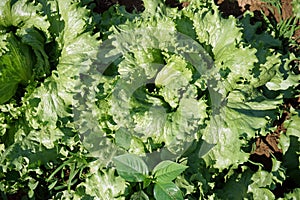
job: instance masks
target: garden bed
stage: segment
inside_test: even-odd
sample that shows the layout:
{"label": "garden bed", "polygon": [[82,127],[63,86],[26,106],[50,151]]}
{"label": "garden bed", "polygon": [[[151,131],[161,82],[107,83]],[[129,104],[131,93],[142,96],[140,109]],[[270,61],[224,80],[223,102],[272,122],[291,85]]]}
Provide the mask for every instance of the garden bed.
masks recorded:
{"label": "garden bed", "polygon": [[300,196],[300,159],[299,155],[300,141],[300,106],[299,83],[300,77],[299,13],[292,13],[299,8],[298,0],[266,1],[241,0],[235,1],[217,0],[167,1],[153,0],[86,0],[82,1],[64,0],[50,0],[19,1],[5,0],[0,4],[0,151],[0,199],[120,199],[192,200],[199,199],[259,199],[263,196],[268,199],[294,199]]}

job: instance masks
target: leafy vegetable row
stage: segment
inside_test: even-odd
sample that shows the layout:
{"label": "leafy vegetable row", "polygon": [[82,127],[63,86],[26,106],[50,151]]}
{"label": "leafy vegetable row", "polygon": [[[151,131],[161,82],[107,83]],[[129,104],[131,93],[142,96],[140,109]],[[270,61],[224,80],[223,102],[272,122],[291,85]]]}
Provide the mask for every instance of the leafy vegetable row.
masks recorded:
{"label": "leafy vegetable row", "polygon": [[[0,152],[0,188],[2,199],[23,190],[31,198],[76,199],[88,198],[103,199],[239,199],[244,198],[257,199],[264,195],[269,199],[275,199],[274,190],[288,181],[294,183],[293,191],[285,194],[287,198],[299,195],[299,147],[299,109],[290,107],[290,118],[285,123],[286,132],[281,134],[279,143],[283,154],[282,160],[272,157],[272,171],[265,170],[260,164],[249,161],[255,138],[266,135],[275,130],[274,123],[282,114],[281,106],[285,98],[294,98],[298,94],[299,74],[294,64],[299,59],[299,55],[284,51],[282,42],[274,36],[274,30],[269,29],[267,33],[258,33],[259,23],[251,24],[252,14],[247,12],[240,21],[232,17],[222,18],[214,2],[195,0],[182,10],[167,7],[160,1],[144,1],[145,10],[141,13],[127,13],[123,7],[113,7],[101,15],[88,10],[94,7],[93,1],[61,0],[12,1],[7,0],[0,3],[0,42],[1,48],[0,67]],[[253,169],[250,165],[255,165],[258,169]]]}

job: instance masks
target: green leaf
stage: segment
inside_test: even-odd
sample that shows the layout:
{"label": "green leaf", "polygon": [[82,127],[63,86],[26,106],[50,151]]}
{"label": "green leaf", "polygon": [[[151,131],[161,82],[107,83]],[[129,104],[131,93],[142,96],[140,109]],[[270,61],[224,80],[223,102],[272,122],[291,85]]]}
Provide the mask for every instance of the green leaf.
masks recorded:
{"label": "green leaf", "polygon": [[248,187],[248,193],[252,193],[254,199],[263,199],[267,200],[270,199],[274,199],[275,197],[271,190],[270,189],[275,184],[274,180],[275,178],[272,174],[262,170],[253,174],[252,179],[251,177],[252,182]]}
{"label": "green leaf", "polygon": [[[277,70],[276,73],[269,82],[266,83],[266,87],[270,90],[276,90],[274,91],[281,90],[286,90],[290,87],[293,88],[299,85],[300,78],[298,74],[293,73],[293,71],[291,68],[292,65],[291,62],[298,59],[297,58],[292,52],[289,56],[289,58],[285,59],[284,70],[283,72]],[[273,64],[269,63],[267,64],[271,65]]]}
{"label": "green leaf", "polygon": [[5,0],[0,2],[0,27],[6,28],[8,29],[12,26],[20,28],[19,32],[25,32],[27,28],[32,28],[33,26],[39,29],[44,31],[45,33],[49,34],[47,30],[49,27],[49,22],[47,21],[45,16],[41,15],[41,4],[35,4],[34,2],[30,2],[26,0],[21,0],[15,1]]}
{"label": "green leaf", "polygon": [[[55,129],[57,125],[57,121],[59,117],[67,117],[72,115],[68,109],[68,105],[72,102],[72,94],[67,93],[65,89],[60,90],[61,84],[59,84],[51,77],[45,81],[43,85],[35,90],[29,98],[29,108],[26,112],[26,116],[31,126],[37,129],[42,127],[47,124],[47,128]],[[32,102],[38,102],[38,105],[32,105]]]}
{"label": "green leaf", "polygon": [[145,5],[145,11],[148,15],[148,13],[150,14],[154,14],[156,13],[158,8],[159,8],[159,4],[161,3],[161,0],[156,0],[148,1],[150,0],[145,0],[143,1]]}
{"label": "green leaf", "polygon": [[[115,170],[110,168],[110,169],[105,170],[101,170],[99,169],[95,172],[86,178],[84,182],[81,185],[85,188],[85,192],[84,193],[89,195],[93,197],[92,199],[115,200],[124,200],[124,199],[121,195],[125,193],[126,183],[124,179],[123,179],[119,176],[115,176]],[[91,165],[95,164],[92,161]]]}
{"label": "green leaf", "polygon": [[285,121],[284,125],[287,129],[286,134],[288,143],[285,145],[289,147],[288,148],[286,152],[284,152],[283,161],[283,165],[287,170],[286,174],[295,182],[295,186],[300,187],[300,184],[298,180],[300,179],[300,167],[299,169],[300,163],[299,165],[300,155],[299,151],[300,149],[300,129],[299,131],[300,121],[299,112],[296,112],[296,115],[292,115],[289,120]]}
{"label": "green leaf", "polygon": [[132,137],[128,131],[125,130],[127,129],[121,128],[120,129],[116,131],[115,136],[115,140],[117,145],[126,150],[128,150],[130,148]]}
{"label": "green leaf", "polygon": [[135,155],[131,154],[126,154],[115,157],[113,160],[116,166],[117,171],[119,175],[127,181],[132,182],[142,182],[147,178],[148,174],[149,173],[148,168],[144,161],[139,157]]}
{"label": "green leaf", "polygon": [[170,161],[162,161],[158,165],[157,164],[153,170],[154,176],[155,179],[156,177],[156,182],[162,183],[163,182],[170,182],[176,178],[178,176],[189,167]]}
{"label": "green leaf", "polygon": [[23,44],[12,34],[6,34],[0,38],[4,37],[5,42],[5,46],[0,46],[0,51],[2,54],[0,58],[0,105],[6,102],[17,92],[18,84],[27,85],[30,80],[32,76],[33,64],[34,57],[31,52],[29,46]]}
{"label": "green leaf", "polygon": [[156,200],[182,200],[184,199],[181,191],[174,183],[170,182],[171,183],[156,183],[154,187],[154,196]]}
{"label": "green leaf", "polygon": [[299,200],[300,194],[300,188],[295,188],[294,190],[284,195],[284,198],[280,198],[279,200],[287,200],[285,199],[292,200]]}
{"label": "green leaf", "polygon": [[227,168],[233,165],[237,167],[238,163],[248,162],[247,161],[250,155],[248,152],[244,152],[242,149],[243,144],[247,144],[249,138],[254,138],[258,130],[262,134],[266,134],[266,128],[270,121],[277,113],[277,109],[282,102],[282,99],[266,99],[261,96],[257,97],[253,96],[253,100],[249,101],[245,101],[244,95],[238,90],[232,92],[228,95],[227,102],[224,106],[219,109],[219,113],[213,116],[213,117],[203,136],[205,140],[210,141],[216,145],[204,158],[208,163],[213,164],[216,168],[221,169]]}
{"label": "green leaf", "polygon": [[25,34],[22,37],[22,42],[32,48],[35,56],[36,58],[36,62],[33,71],[35,78],[39,79],[49,75],[50,73],[50,67],[48,55],[46,54],[45,50],[46,42],[46,38],[36,29],[30,28],[28,29],[27,29]]}
{"label": "green leaf", "polygon": [[298,138],[299,141],[300,135],[300,129],[299,131],[300,120],[299,113],[300,111],[299,111],[297,112],[296,113],[296,114],[291,116],[291,119],[287,120],[285,123],[285,127],[287,127],[287,130],[286,135],[289,136],[294,136]]}
{"label": "green leaf", "polygon": [[161,97],[162,95],[167,103],[173,108],[177,107],[180,99],[180,93],[182,92],[192,79],[192,71],[187,68],[187,64],[185,60],[178,56],[173,56],[167,61],[167,65],[165,65],[163,69],[158,73],[155,80],[155,84],[159,87],[162,87],[160,91]]}
{"label": "green leaf", "polygon": [[[300,18],[300,1],[298,0],[293,0],[292,2],[293,12],[297,18]],[[299,189],[298,192],[299,194]]]}

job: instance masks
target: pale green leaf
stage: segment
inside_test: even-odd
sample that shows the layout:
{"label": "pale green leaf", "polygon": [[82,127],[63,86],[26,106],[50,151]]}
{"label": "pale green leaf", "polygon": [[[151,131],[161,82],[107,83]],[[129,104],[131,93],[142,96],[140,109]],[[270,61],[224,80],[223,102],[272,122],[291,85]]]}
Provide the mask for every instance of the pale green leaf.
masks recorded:
{"label": "pale green leaf", "polygon": [[121,200],[125,200],[125,197],[121,197],[120,195],[124,194],[126,186],[125,180],[119,176],[115,177],[115,170],[113,169],[109,169],[101,171],[99,170],[95,172],[85,179],[85,181],[80,185],[84,186],[85,190],[85,194],[87,194],[96,199],[103,199],[107,200],[112,199]]}

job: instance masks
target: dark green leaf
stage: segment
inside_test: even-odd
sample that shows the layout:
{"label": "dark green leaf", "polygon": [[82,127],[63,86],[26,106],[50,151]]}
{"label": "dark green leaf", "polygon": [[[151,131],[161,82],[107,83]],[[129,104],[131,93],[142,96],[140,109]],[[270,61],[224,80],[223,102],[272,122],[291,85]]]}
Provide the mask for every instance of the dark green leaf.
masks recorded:
{"label": "dark green leaf", "polygon": [[119,175],[125,179],[126,181],[133,182],[140,182],[144,181],[147,177],[149,172],[148,173],[148,168],[144,161],[139,157],[135,155],[131,154],[126,154],[115,157],[114,159],[113,159],[116,166],[117,171]]}
{"label": "dark green leaf", "polygon": [[154,169],[153,172],[157,182],[170,182],[173,180],[183,172],[183,171],[188,167],[171,161],[163,161],[157,165]]}
{"label": "dark green leaf", "polygon": [[154,189],[154,196],[156,200],[183,200],[182,192],[181,191],[174,183],[170,182],[171,183],[159,183],[155,184]]}

